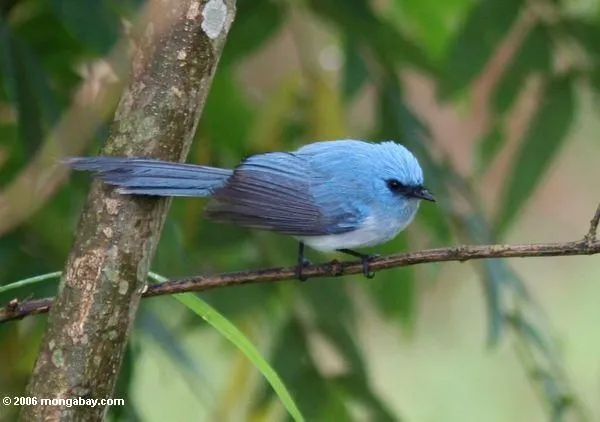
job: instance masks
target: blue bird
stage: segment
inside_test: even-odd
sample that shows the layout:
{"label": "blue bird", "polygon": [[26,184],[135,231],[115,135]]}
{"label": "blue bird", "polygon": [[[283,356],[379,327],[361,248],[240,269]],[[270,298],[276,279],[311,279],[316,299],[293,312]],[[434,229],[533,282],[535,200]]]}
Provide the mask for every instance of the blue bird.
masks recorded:
{"label": "blue bird", "polygon": [[305,244],[321,252],[337,251],[362,259],[365,277],[372,278],[368,263],[377,255],[366,255],[352,249],[378,245],[391,240],[412,221],[422,200],[436,202],[433,196],[423,185],[423,172],[415,156],[403,146],[394,142],[371,143],[357,140],[338,140],[312,143],[292,152],[270,152],[247,157],[234,170],[140,158],[112,157],[78,157],[66,159],[65,163],[74,169],[94,172],[93,176],[115,186],[120,193],[138,195],[211,197],[205,213],[209,219],[237,224],[241,226],[272,231],[294,237],[299,241],[298,264],[298,278],[305,280],[301,270],[308,262],[304,257]]}

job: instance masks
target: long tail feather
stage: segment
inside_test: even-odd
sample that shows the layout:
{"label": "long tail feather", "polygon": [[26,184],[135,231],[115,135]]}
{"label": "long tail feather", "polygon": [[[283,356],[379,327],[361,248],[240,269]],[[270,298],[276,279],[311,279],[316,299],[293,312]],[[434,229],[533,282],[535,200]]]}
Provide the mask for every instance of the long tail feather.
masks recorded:
{"label": "long tail feather", "polygon": [[119,192],[126,194],[161,196],[210,196],[215,189],[223,186],[229,177],[233,174],[232,170],[212,167],[178,163],[149,159],[118,157],[72,157],[61,161],[75,170],[88,171],[93,172],[93,177],[103,180],[107,184],[118,186]]}

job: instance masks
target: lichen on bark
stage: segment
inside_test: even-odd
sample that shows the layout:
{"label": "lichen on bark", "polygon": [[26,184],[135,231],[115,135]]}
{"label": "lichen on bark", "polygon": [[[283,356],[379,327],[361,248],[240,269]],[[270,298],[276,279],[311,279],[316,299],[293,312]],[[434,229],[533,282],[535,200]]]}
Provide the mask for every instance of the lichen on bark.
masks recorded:
{"label": "lichen on bark", "polygon": [[[81,397],[102,399],[111,397],[124,352],[128,334],[144,288],[146,276],[170,202],[166,199],[120,196],[111,188],[94,182],[80,219],[55,303],[49,314],[47,327],[28,388],[28,396],[51,398],[70,398]],[[207,4],[215,1],[182,0],[169,2],[153,0],[149,4],[139,39],[133,48],[129,81],[121,97],[108,138],[101,153],[108,155],[144,156],[176,161],[182,161],[188,152],[234,13],[234,0],[221,1],[226,13],[222,30],[216,37],[203,30],[203,11]],[[64,407],[37,405],[22,408],[20,420],[102,420],[106,408],[80,406]]]}

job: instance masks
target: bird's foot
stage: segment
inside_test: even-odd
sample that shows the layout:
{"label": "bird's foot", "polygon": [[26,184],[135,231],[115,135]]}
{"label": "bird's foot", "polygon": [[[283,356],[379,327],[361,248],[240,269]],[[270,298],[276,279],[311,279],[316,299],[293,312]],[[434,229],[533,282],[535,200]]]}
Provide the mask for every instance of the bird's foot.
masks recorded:
{"label": "bird's foot", "polygon": [[303,242],[299,242],[298,256],[297,261],[297,267],[296,274],[299,280],[302,282],[307,281],[308,277],[303,275],[303,268],[312,264],[311,263],[308,259],[305,258],[304,253],[304,248],[305,246]]}
{"label": "bird's foot", "polygon": [[302,260],[298,262],[297,268],[296,270],[296,274],[300,282],[304,282],[308,280],[308,276],[303,275],[303,268],[312,265],[311,261],[305,258],[302,258]]}
{"label": "bird's foot", "polygon": [[370,270],[370,262],[374,259],[378,258],[381,255],[375,254],[367,254],[369,255],[364,255],[361,257],[363,268],[363,274],[367,279],[371,279],[375,277],[375,272]]}
{"label": "bird's foot", "polygon": [[366,278],[371,279],[375,276],[374,272],[370,271],[370,261],[380,256],[377,254],[364,254],[348,249],[338,249],[338,251],[357,258],[361,259],[363,267],[363,273]]}

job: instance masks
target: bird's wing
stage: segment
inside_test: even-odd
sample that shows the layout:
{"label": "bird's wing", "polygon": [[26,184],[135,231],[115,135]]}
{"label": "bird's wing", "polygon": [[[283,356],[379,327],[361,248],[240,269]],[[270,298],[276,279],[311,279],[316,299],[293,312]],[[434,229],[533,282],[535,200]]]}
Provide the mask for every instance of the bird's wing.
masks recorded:
{"label": "bird's wing", "polygon": [[213,220],[232,222],[243,226],[273,231],[294,236],[313,236],[344,233],[356,229],[364,219],[363,214],[343,195],[335,195],[335,186],[329,198],[320,198],[317,202],[312,192],[315,187],[329,182],[326,174],[316,174],[305,157],[292,153],[269,153],[249,157],[238,166],[225,185],[215,191],[207,208],[207,216]]}

